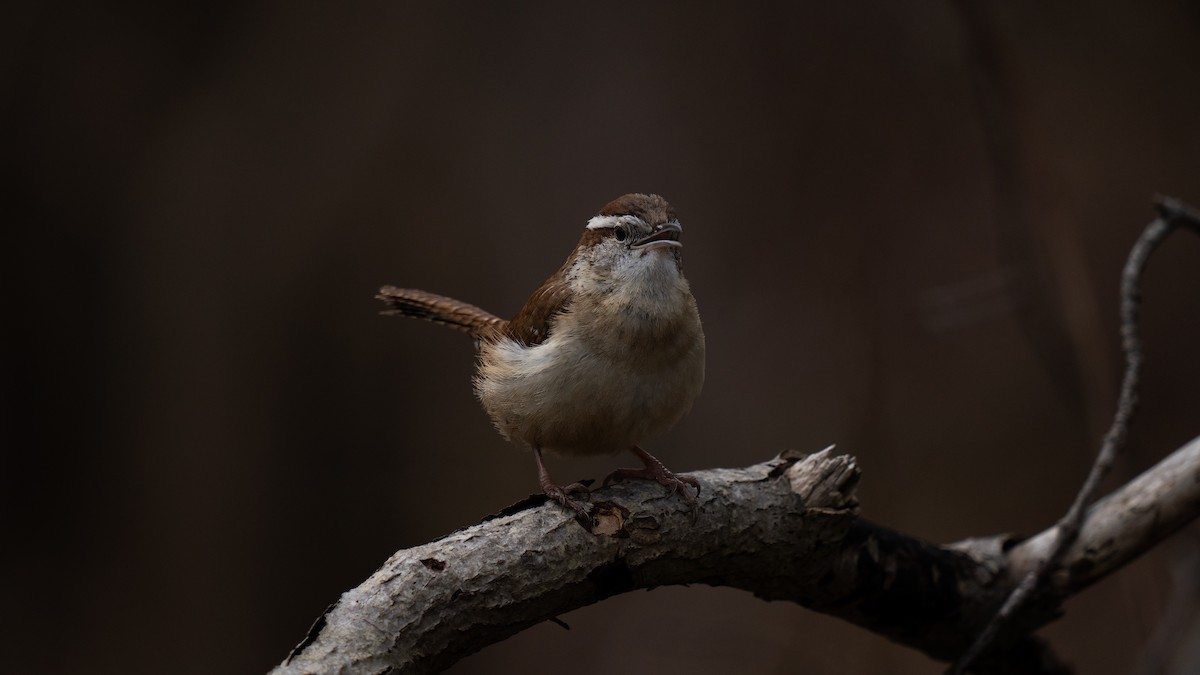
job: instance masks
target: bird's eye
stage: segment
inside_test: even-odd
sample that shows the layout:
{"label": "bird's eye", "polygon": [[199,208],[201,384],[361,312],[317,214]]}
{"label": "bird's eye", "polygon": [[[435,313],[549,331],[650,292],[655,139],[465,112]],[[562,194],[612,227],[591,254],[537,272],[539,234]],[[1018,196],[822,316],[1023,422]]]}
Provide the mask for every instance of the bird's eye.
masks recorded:
{"label": "bird's eye", "polygon": [[622,242],[626,240],[627,236],[627,231],[622,227],[618,226],[614,228],[614,236],[617,241]]}

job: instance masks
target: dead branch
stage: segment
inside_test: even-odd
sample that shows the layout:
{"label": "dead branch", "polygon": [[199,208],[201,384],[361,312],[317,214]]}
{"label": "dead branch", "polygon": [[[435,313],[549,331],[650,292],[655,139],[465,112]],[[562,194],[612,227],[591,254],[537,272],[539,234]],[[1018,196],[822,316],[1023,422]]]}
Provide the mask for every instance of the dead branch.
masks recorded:
{"label": "dead branch", "polygon": [[1151,254],[1172,231],[1182,226],[1200,232],[1200,215],[1176,198],[1159,196],[1155,201],[1159,216],[1147,226],[1132,248],[1123,271],[1120,292],[1120,306],[1122,349],[1126,362],[1115,414],[1087,477],[1067,512],[1038,551],[1040,557],[1034,558],[996,613],[969,647],[949,670],[952,675],[963,673],[985,652],[1021,611],[1022,607],[1046,581],[1051,572],[1060,568],[1062,556],[1074,544],[1101,482],[1111,469],[1127,437],[1130,423],[1136,410],[1143,354],[1137,319],[1141,303],[1141,280]]}
{"label": "dead branch", "polygon": [[[461,658],[536,623],[623,592],[671,584],[706,584],[741,588],[765,599],[790,601],[838,617],[948,662],[961,653],[1054,536],[1054,528],[1020,543],[1007,536],[968,540],[941,548],[860,519],[854,489],[860,474],[852,458],[825,451],[800,459],[790,453],[753,467],[695,472],[703,487],[698,517],[693,523],[682,500],[666,498],[658,485],[635,482],[593,492],[591,532],[556,505],[533,501],[432,543],[397,552],[362,585],[344,594],[315,624],[309,635],[273,673],[424,673],[442,670]],[[1078,536],[1063,556],[1053,592],[1026,606],[1017,623],[1029,631],[1059,615],[1058,601],[1109,574],[1200,514],[1200,437],[1113,494],[1093,505]],[[978,672],[1063,672],[1047,649],[1033,639],[1021,637],[998,643],[976,666]]]}
{"label": "dead branch", "polygon": [[307,637],[273,673],[433,673],[480,649],[536,623],[623,592],[669,584],[701,583],[741,588],[765,599],[790,601],[841,618],[954,665],[954,672],[1056,674],[1069,672],[1031,632],[1059,615],[1062,600],[1108,575],[1200,515],[1200,437],[1109,496],[1093,503],[1093,495],[1124,439],[1135,404],[1140,348],[1136,330],[1138,283],[1150,251],[1177,225],[1200,231],[1200,214],[1175,199],[1159,198],[1159,216],[1131,252],[1122,283],[1122,335],[1128,365],[1115,420],[1087,480],[1067,515],[1055,526],[1025,541],[1007,536],[973,539],[941,548],[860,519],[854,489],[860,475],[853,458],[824,451],[804,458],[787,453],[769,462],[738,470],[712,470],[692,474],[702,486],[699,510],[689,519],[684,501],[665,496],[656,484],[630,483],[592,493],[590,528],[579,526],[572,514],[534,497],[493,518],[429,544],[397,552],[361,586],[346,593],[317,620]]}

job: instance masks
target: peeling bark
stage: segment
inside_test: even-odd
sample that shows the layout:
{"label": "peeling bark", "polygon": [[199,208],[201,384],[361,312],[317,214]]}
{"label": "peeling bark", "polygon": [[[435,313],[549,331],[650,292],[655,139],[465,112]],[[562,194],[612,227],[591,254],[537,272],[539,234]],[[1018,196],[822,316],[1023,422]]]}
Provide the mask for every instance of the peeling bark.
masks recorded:
{"label": "peeling bark", "polygon": [[[787,600],[844,619],[945,661],[965,650],[1025,569],[1042,554],[1050,530],[1019,544],[1007,536],[974,539],[939,547],[859,519],[854,489],[860,475],[853,458],[824,451],[803,458],[787,453],[771,461],[741,469],[717,469],[690,474],[703,485],[695,521],[682,500],[665,496],[659,486],[638,481],[614,486],[592,493],[590,532],[559,506],[533,501],[431,543],[398,552],[359,587],[347,592],[317,621],[309,635],[273,673],[435,673],[471,653],[557,615],[627,591],[670,584],[706,584],[741,588],[767,600]],[[1116,569],[1200,514],[1200,442],[1199,438],[1092,508],[1077,542],[1064,557],[1059,583],[1026,608],[1019,624],[1026,632],[1057,617],[1059,601]],[[1021,637],[997,645],[978,666],[977,672],[1065,672],[1037,640]]]}

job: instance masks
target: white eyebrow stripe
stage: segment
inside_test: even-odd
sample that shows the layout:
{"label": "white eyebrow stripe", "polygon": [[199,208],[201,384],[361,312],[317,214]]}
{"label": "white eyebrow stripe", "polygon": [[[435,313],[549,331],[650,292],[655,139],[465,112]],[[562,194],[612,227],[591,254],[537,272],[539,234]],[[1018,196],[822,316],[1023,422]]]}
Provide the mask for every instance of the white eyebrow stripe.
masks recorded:
{"label": "white eyebrow stripe", "polygon": [[635,226],[640,225],[644,227],[648,227],[642,219],[633,215],[628,215],[616,216],[606,215],[604,216],[595,216],[589,220],[586,229],[599,229],[615,227],[623,223]]}
{"label": "white eyebrow stripe", "polygon": [[597,229],[612,228],[619,224],[620,219],[615,216],[595,216],[589,220],[586,229]]}

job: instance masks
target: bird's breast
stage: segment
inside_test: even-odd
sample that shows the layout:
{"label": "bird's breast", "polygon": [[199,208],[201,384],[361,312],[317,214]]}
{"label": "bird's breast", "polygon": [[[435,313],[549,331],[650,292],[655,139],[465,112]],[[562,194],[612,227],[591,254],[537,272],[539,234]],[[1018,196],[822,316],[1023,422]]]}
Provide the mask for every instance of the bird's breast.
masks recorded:
{"label": "bird's breast", "polygon": [[504,337],[482,344],[475,391],[500,432],[510,440],[567,453],[593,454],[619,451],[670,428],[688,411],[701,390],[704,374],[704,338],[690,293],[677,311],[664,312],[610,303],[577,303],[556,319],[548,340],[531,347]]}

